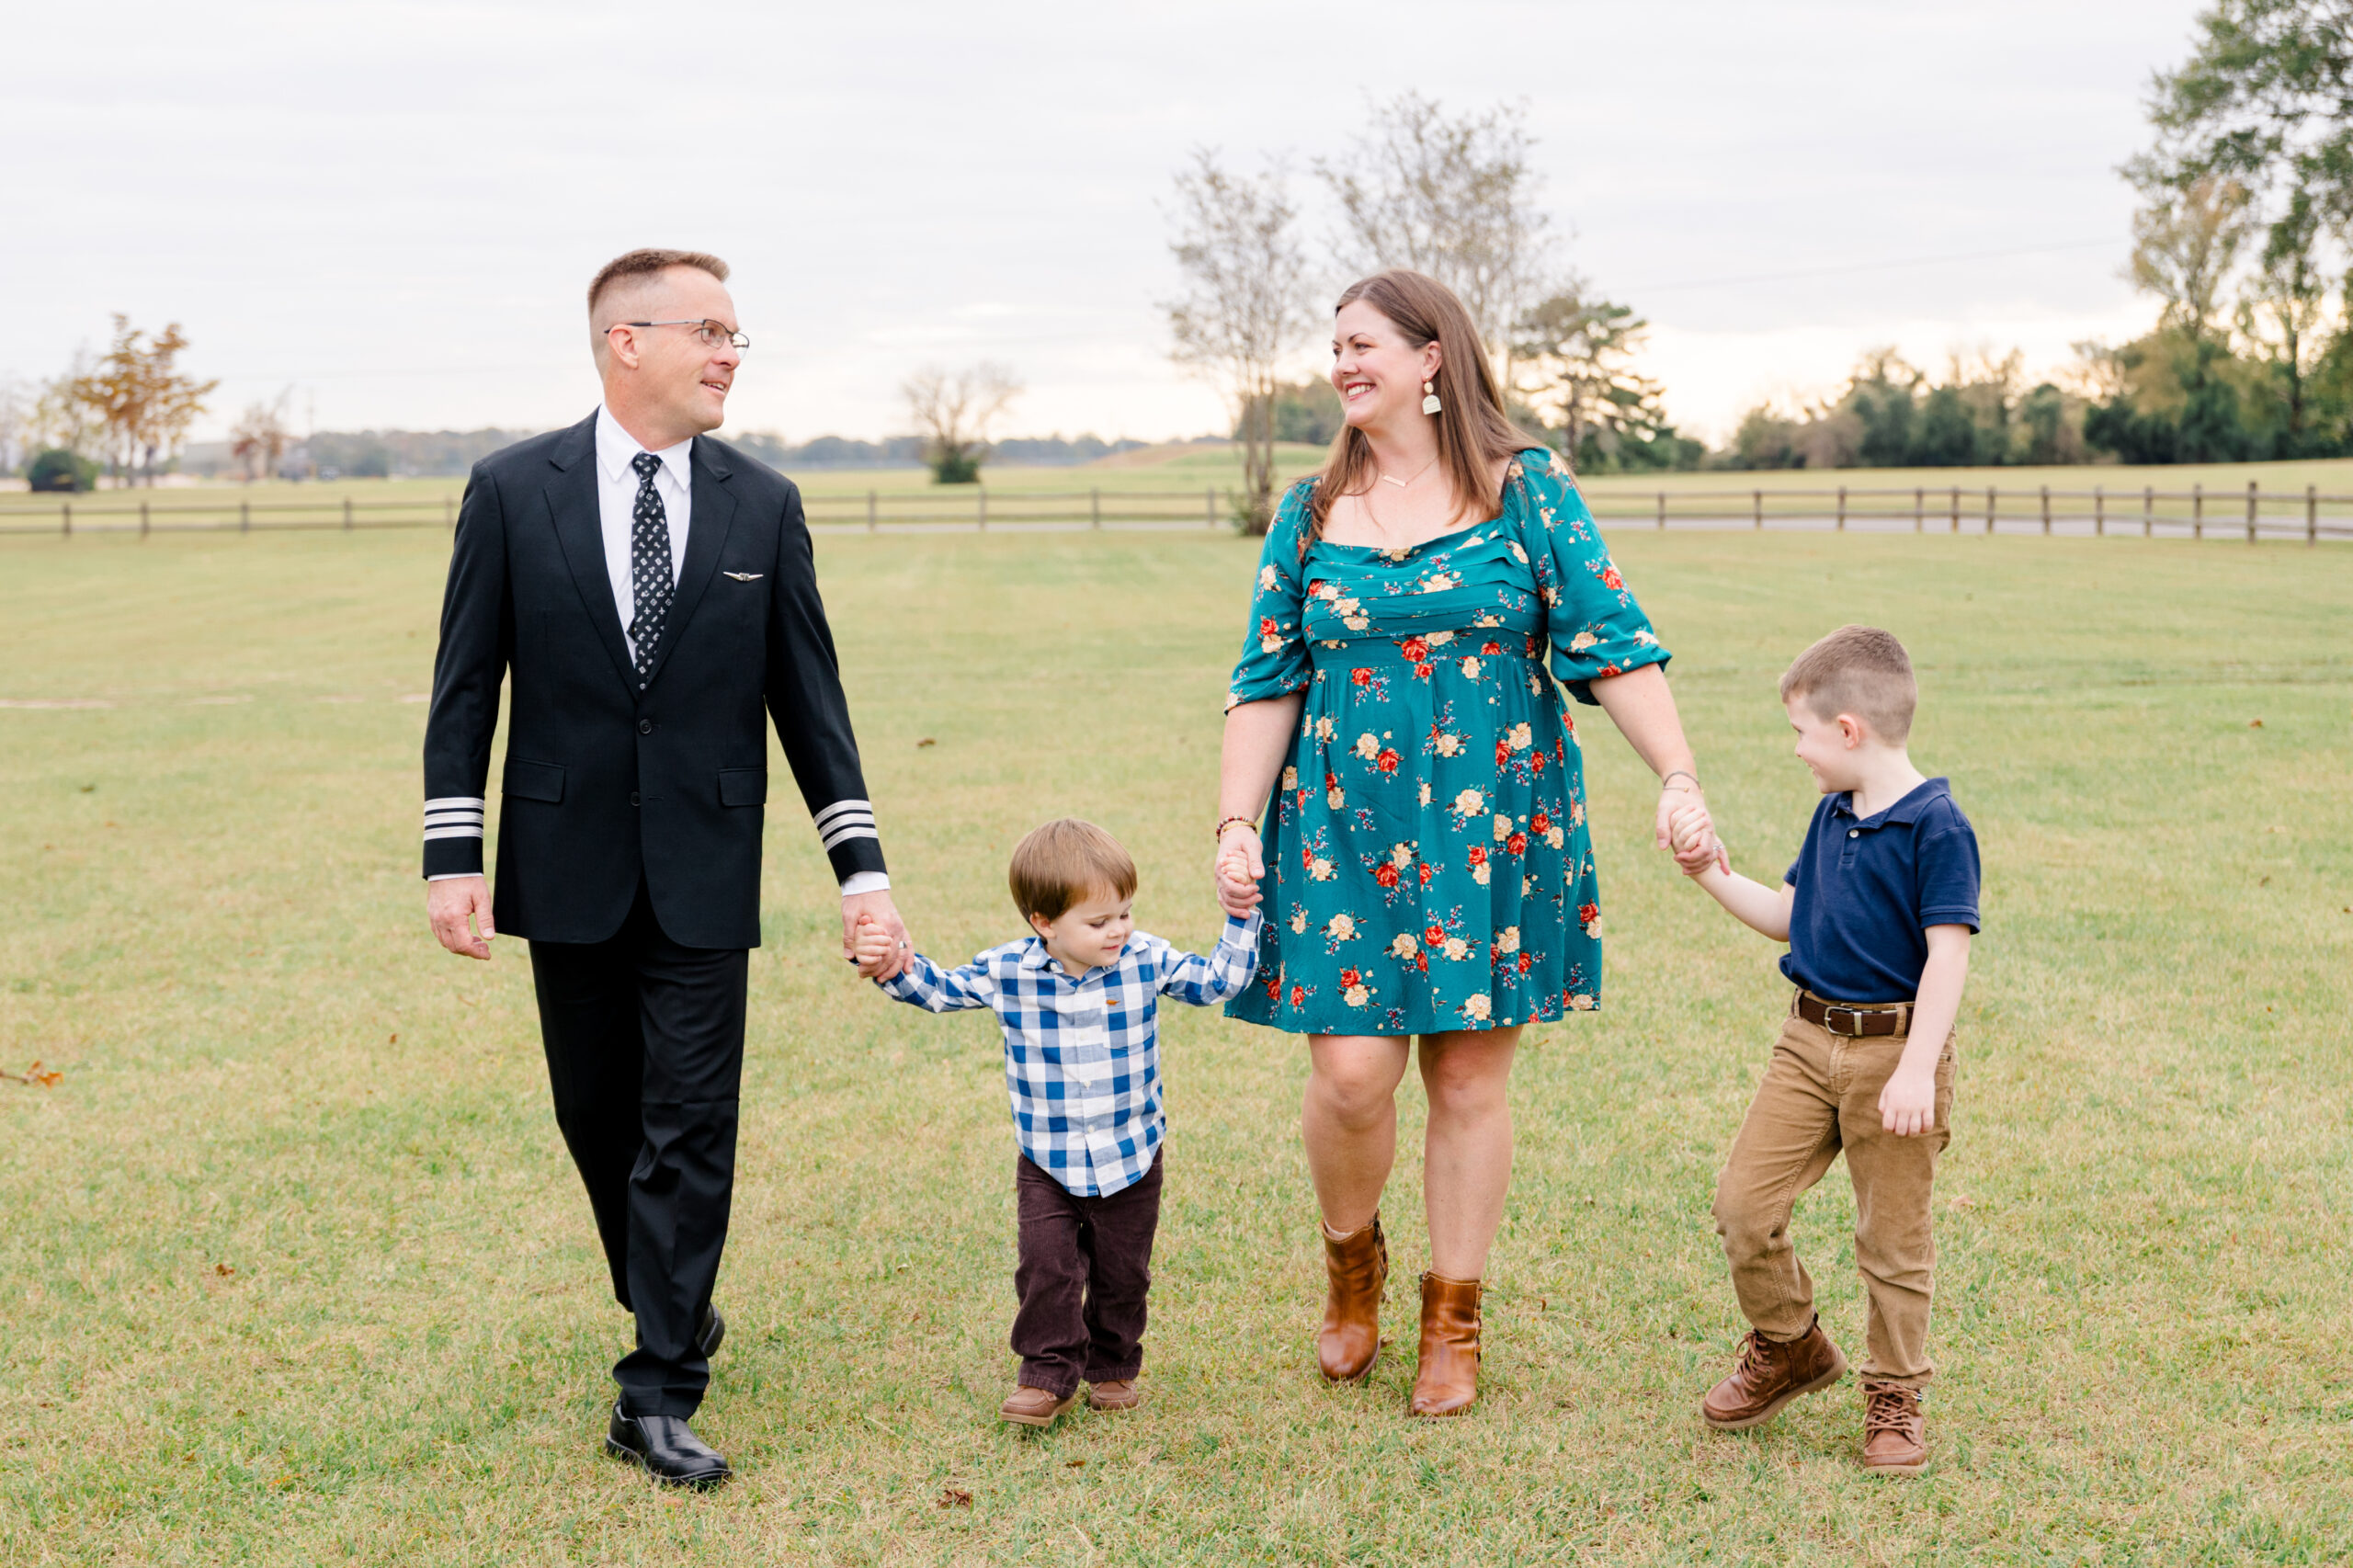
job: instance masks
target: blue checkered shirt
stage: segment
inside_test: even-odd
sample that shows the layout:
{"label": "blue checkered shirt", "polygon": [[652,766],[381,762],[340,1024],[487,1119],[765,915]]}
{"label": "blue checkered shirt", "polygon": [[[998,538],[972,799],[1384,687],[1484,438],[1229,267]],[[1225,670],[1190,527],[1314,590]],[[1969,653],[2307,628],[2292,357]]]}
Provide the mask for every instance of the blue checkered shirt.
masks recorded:
{"label": "blue checkered shirt", "polygon": [[995,1011],[1004,1030],[1008,1090],[1017,1142],[1024,1155],[1077,1197],[1114,1194],[1148,1174],[1165,1134],[1156,1017],[1158,998],[1165,994],[1192,1006],[1208,1006],[1232,999],[1248,986],[1256,967],[1260,918],[1255,910],[1246,920],[1228,919],[1217,948],[1207,957],[1178,951],[1163,939],[1142,932],[1132,933],[1117,961],[1073,978],[1034,936],[983,951],[971,963],[946,971],[916,954],[904,972],[881,986],[896,999],[939,1013],[983,1006]]}

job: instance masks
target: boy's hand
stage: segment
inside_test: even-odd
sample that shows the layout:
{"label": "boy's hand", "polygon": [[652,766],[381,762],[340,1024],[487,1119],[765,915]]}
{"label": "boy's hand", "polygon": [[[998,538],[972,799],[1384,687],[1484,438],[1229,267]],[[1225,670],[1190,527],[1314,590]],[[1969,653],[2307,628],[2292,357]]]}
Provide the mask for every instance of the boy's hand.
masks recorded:
{"label": "boy's hand", "polygon": [[858,919],[852,941],[853,955],[862,972],[879,972],[895,952],[895,941],[888,930],[870,916],[860,915]]}
{"label": "boy's hand", "polygon": [[1899,1137],[1914,1136],[1930,1131],[1934,1124],[1936,1090],[1934,1062],[1920,1070],[1900,1065],[1884,1086],[1878,1102],[1884,1130]]}

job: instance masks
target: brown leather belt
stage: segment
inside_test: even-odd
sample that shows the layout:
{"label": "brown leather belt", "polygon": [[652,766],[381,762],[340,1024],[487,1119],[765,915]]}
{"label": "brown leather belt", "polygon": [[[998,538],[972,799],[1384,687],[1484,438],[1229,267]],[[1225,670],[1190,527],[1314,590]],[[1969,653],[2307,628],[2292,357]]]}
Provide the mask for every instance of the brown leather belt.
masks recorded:
{"label": "brown leather belt", "polygon": [[1906,1003],[1881,1006],[1850,1006],[1830,1002],[1801,988],[1793,994],[1792,1014],[1834,1034],[1850,1038],[1882,1037],[1906,1033],[1914,1004]]}

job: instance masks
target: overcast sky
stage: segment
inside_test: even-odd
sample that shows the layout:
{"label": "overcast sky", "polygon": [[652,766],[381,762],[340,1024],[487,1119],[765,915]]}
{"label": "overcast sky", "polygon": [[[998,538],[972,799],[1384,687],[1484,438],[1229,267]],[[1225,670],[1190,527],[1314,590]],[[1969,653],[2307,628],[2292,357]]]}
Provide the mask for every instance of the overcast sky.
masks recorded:
{"label": "overcast sky", "polygon": [[732,403],[731,428],[875,437],[905,426],[896,386],[917,365],[1000,358],[1028,383],[1007,431],[1168,437],[1221,426],[1215,394],[1169,365],[1161,301],[1176,287],[1162,204],[1194,144],[1309,162],[1345,152],[1375,98],[1415,88],[1457,109],[1524,99],[1564,259],[1655,324],[1648,364],[1685,426],[1717,438],[1759,398],[1830,391],[1863,347],[1890,343],[1938,368],[1953,348],[2021,347],[2034,369],[2059,366],[2072,340],[2137,334],[2153,313],[2120,279],[2131,199],[2114,167],[2140,147],[2149,74],[2186,55],[2196,0],[1973,0],[1956,5],[1688,3],[1029,4],[669,4],[83,3],[8,10],[0,123],[11,151],[0,281],[14,304],[0,373],[51,375],[119,309],[142,325],[184,323],[195,371],[224,381],[199,437],[289,384],[321,428],[554,426],[595,406],[581,291],[602,260],[641,244],[706,247],[728,258],[751,350]]}

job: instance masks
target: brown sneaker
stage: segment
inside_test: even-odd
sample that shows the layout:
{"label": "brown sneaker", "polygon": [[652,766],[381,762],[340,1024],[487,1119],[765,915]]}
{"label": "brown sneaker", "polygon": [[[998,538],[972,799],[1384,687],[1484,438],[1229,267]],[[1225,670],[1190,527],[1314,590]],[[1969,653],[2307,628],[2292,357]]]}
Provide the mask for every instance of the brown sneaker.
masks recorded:
{"label": "brown sneaker", "polygon": [[1869,1383],[1865,1385],[1866,1411],[1862,1466],[1869,1472],[1908,1476],[1920,1474],[1926,1467],[1925,1421],[1917,1389],[1897,1383]]}
{"label": "brown sneaker", "polygon": [[1066,1395],[1057,1396],[1047,1391],[1022,1385],[1000,1406],[1000,1415],[1008,1423],[1040,1427],[1048,1426],[1077,1402],[1076,1390]]}
{"label": "brown sneaker", "polygon": [[1707,1425],[1720,1430],[1744,1430],[1765,1423],[1793,1399],[1826,1387],[1837,1381],[1847,1368],[1845,1357],[1819,1327],[1818,1316],[1799,1339],[1786,1343],[1772,1342],[1754,1329],[1742,1340],[1734,1371],[1711,1390],[1703,1401],[1701,1414]]}
{"label": "brown sneaker", "polygon": [[1089,1385],[1087,1403],[1092,1410],[1108,1412],[1134,1410],[1142,1403],[1142,1390],[1134,1379],[1106,1381]]}
{"label": "brown sneaker", "polygon": [[1475,1403],[1480,1358],[1482,1281],[1454,1280],[1427,1271],[1421,1277],[1422,1301],[1419,1367],[1408,1407],[1411,1416],[1441,1417],[1462,1415]]}
{"label": "brown sneaker", "polygon": [[1323,1377],[1337,1383],[1360,1380],[1370,1371],[1380,1348],[1379,1312],[1390,1265],[1378,1215],[1353,1233],[1335,1233],[1327,1223],[1321,1223],[1327,1265],[1327,1304],[1317,1339],[1318,1362]]}

